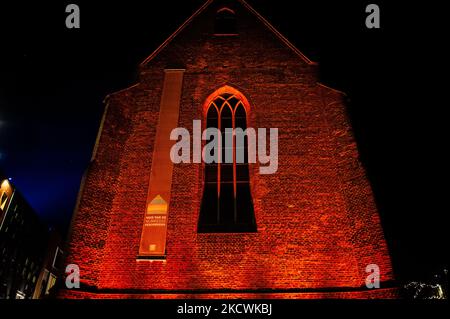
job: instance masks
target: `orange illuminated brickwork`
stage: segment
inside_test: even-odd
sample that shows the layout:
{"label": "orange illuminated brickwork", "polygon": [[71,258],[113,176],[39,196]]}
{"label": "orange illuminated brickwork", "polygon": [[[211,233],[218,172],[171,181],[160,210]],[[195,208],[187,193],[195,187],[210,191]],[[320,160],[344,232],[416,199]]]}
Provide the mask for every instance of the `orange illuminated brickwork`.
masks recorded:
{"label": "orange illuminated brickwork", "polygon": [[[318,83],[318,65],[307,58],[242,0],[213,0],[206,3],[163,44],[141,64],[139,80],[134,86],[109,95],[93,159],[84,177],[76,211],[72,221],[67,263],[79,264],[82,288],[75,290],[62,290],[59,297],[82,298],[153,298],[208,297],[231,298],[390,298],[396,296],[396,290],[390,286],[394,278],[390,259],[370,185],[358,157],[358,151],[345,110],[345,94]],[[260,175],[259,164],[248,164],[250,190],[256,229],[251,232],[198,232],[199,220],[205,186],[205,163],[173,164],[169,188],[170,202],[156,188],[152,189],[151,174],[155,168],[158,128],[165,119],[161,106],[164,95],[165,69],[184,69],[177,114],[168,114],[177,118],[177,126],[193,132],[193,120],[199,119],[205,128],[208,108],[218,95],[235,95],[245,106],[247,126],[255,128],[278,128],[278,171],[274,174]],[[140,246],[145,224],[163,224],[146,218],[148,211],[166,217],[165,254],[161,260],[142,260],[138,258],[140,249],[157,249],[152,239]],[[381,289],[365,289],[366,268],[371,263],[380,267]],[[216,17],[224,7],[229,8],[225,17]],[[169,203],[166,212],[163,203]]]}

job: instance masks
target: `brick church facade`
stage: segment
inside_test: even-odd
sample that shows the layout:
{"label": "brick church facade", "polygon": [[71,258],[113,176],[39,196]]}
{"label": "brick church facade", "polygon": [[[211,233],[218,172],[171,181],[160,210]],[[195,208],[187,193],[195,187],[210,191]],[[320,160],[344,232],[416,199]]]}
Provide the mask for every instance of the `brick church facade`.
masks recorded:
{"label": "brick church facade", "polygon": [[[390,286],[394,279],[390,259],[370,185],[358,157],[358,151],[345,110],[345,94],[318,83],[318,66],[306,57],[243,0],[209,0],[151,55],[141,64],[138,84],[107,96],[104,115],[90,165],[83,180],[69,238],[67,263],[76,264],[80,267],[81,288],[60,290],[60,298],[223,298],[246,297],[253,298],[388,298],[396,296],[396,290]],[[260,174],[260,163],[251,163],[243,166],[231,165],[228,184],[224,183],[225,166],[218,170],[203,163],[172,163],[169,158],[171,129],[179,126],[193,132],[193,120],[201,120],[202,130],[215,121],[226,121],[224,113],[210,115],[212,104],[219,108],[230,100],[233,122],[256,128],[278,128],[278,171],[273,174]],[[366,289],[366,265],[375,264],[380,268],[381,289]]]}

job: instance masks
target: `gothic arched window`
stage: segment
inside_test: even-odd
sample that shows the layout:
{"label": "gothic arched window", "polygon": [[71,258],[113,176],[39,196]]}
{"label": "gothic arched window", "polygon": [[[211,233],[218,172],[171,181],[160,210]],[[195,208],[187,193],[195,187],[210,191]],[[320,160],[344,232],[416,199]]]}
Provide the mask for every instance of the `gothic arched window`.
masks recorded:
{"label": "gothic arched window", "polygon": [[237,33],[236,21],[235,12],[232,10],[228,8],[223,8],[219,10],[218,10],[216,14],[215,23],[215,34],[228,35],[233,35]]}
{"label": "gothic arched window", "polygon": [[[247,115],[243,102],[236,95],[225,93],[219,95],[211,101],[207,109],[206,122],[207,128],[217,128],[221,133],[221,140],[216,160],[212,163],[205,164],[204,183],[204,190],[201,207],[198,228],[198,232],[256,232],[256,226],[251,195],[250,191],[248,157],[248,140],[246,135],[243,142],[236,148],[236,136],[229,134],[225,135],[225,128],[240,128],[245,131],[247,127]],[[241,151],[244,155],[242,160],[237,159]],[[226,137],[233,143],[226,143]],[[228,158],[225,157],[228,151]]]}

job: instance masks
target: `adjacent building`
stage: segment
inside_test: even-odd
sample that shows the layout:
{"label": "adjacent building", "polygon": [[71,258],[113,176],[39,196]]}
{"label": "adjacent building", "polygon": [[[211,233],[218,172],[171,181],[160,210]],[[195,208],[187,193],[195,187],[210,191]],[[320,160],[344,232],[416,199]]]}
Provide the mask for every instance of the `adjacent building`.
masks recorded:
{"label": "adjacent building", "polygon": [[[48,260],[53,258],[55,266],[60,263],[61,241],[55,231],[49,231],[48,227],[42,222],[34,211],[10,180],[0,175],[0,250],[1,254],[0,261],[0,299],[22,299],[41,298],[48,294],[50,289],[55,282],[59,274],[56,268],[50,268]],[[49,276],[44,275],[48,269]]]}

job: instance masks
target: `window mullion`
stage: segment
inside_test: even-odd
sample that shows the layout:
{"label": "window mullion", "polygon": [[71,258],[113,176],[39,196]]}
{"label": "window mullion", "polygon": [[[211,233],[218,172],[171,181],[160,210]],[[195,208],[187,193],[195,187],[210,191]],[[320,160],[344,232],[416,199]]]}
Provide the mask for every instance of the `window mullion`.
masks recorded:
{"label": "window mullion", "polygon": [[232,130],[233,128],[232,135],[232,139],[233,159],[233,185],[234,199],[233,203],[234,211],[234,223],[238,222],[237,221],[237,207],[236,203],[237,199],[236,170],[237,170],[236,165],[236,141],[235,130],[236,126],[235,119],[235,109],[232,108]]}
{"label": "window mullion", "polygon": [[[218,148],[217,167],[218,165],[217,174],[217,204],[217,223],[220,224],[220,200],[221,180],[221,168],[222,156],[221,152],[222,144],[221,146],[222,141],[222,137],[221,136],[218,140],[219,143]],[[216,109],[218,109],[218,123],[217,128],[218,126],[218,132],[221,132],[221,117],[222,105],[221,107]]]}

